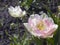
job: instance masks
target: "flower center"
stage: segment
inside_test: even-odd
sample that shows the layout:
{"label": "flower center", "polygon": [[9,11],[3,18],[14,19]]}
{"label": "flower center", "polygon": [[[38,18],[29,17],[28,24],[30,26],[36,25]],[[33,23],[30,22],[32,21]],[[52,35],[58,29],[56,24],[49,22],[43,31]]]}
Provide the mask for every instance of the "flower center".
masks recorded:
{"label": "flower center", "polygon": [[41,21],[37,24],[37,28],[40,30],[44,30],[45,28],[44,22],[42,21]]}

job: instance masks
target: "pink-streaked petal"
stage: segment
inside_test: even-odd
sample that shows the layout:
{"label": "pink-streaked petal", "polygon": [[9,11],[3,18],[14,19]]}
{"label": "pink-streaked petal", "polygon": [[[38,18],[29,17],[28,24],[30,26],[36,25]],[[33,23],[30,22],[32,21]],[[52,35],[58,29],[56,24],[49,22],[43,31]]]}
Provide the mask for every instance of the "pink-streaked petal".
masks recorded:
{"label": "pink-streaked petal", "polygon": [[42,31],[38,30],[34,30],[35,33],[38,34],[46,34]]}
{"label": "pink-streaked petal", "polygon": [[54,31],[56,31],[56,30],[58,27],[58,25],[54,24],[55,25],[51,25],[49,28],[48,26],[46,30],[44,30],[45,33],[49,33],[50,31],[50,33]]}
{"label": "pink-streaked petal", "polygon": [[53,38],[53,34],[49,36],[47,35],[43,35],[39,37],[43,38]]}
{"label": "pink-streaked petal", "polygon": [[41,20],[41,17],[37,14],[32,14],[30,17],[31,21],[33,19]]}
{"label": "pink-streaked petal", "polygon": [[54,23],[52,18],[46,18],[42,20],[44,21],[44,22],[47,26],[48,27],[51,25],[55,24]]}
{"label": "pink-streaked petal", "polygon": [[31,34],[35,36],[40,36],[40,34],[35,33],[28,24],[29,23],[24,23],[24,25]]}
{"label": "pink-streaked petal", "polygon": [[28,23],[31,25],[36,26],[36,25],[40,20],[40,18],[37,14],[33,15],[35,14],[31,15],[29,19],[28,18]]}
{"label": "pink-streaked petal", "polygon": [[46,18],[48,18],[47,14],[45,13],[41,13],[40,17],[43,19]]}
{"label": "pink-streaked petal", "polygon": [[54,24],[55,25],[51,26],[50,31],[48,31],[48,35],[53,34],[51,33],[55,32],[58,27],[58,25]]}
{"label": "pink-streaked petal", "polygon": [[29,21],[28,22],[31,27],[36,25],[36,19],[29,19]]}
{"label": "pink-streaked petal", "polygon": [[47,37],[49,38],[53,38],[53,34],[49,36]]}
{"label": "pink-streaked petal", "polygon": [[51,36],[49,37],[54,37],[50,35],[54,35],[53,34],[56,30],[58,26],[56,25],[55,24],[53,28],[51,28],[51,30],[46,33],[44,33],[46,34],[41,36],[45,38]]}

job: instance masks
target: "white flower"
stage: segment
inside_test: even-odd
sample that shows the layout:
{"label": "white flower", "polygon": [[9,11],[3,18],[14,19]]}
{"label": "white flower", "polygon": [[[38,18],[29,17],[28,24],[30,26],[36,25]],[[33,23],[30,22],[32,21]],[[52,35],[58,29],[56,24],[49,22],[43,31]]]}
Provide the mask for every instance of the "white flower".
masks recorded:
{"label": "white flower", "polygon": [[23,10],[19,7],[21,6],[17,6],[13,7],[11,5],[8,9],[9,14],[13,17],[21,17],[25,15],[26,15],[26,11],[21,11]]}
{"label": "white flower", "polygon": [[24,23],[25,26],[30,33],[35,36],[43,38],[52,37],[53,37],[53,33],[55,32],[58,27],[58,25],[54,23],[53,19],[52,18],[47,16],[47,14],[43,13],[41,15],[35,14],[31,15],[29,19],[28,18],[28,23]]}

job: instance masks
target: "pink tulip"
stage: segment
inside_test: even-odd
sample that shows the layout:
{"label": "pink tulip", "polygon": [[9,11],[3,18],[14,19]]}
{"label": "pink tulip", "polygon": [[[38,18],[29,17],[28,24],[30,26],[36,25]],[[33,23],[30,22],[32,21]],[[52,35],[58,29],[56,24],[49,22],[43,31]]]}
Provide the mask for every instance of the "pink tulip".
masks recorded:
{"label": "pink tulip", "polygon": [[28,23],[27,24],[29,25],[25,26],[29,28],[28,31],[33,35],[37,37],[44,38],[53,37],[53,33],[55,32],[58,27],[58,25],[54,23],[53,19],[52,18],[47,16],[47,14],[43,13],[40,15],[36,14],[32,14],[28,20]]}

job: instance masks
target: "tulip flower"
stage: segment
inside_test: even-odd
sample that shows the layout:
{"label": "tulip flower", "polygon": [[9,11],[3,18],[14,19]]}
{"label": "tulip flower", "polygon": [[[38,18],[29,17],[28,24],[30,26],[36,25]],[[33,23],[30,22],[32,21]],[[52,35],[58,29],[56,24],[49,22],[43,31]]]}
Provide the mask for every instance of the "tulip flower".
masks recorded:
{"label": "tulip flower", "polygon": [[21,6],[14,6],[16,7],[10,6],[8,9],[9,14],[13,17],[24,17],[22,16],[26,15],[26,11],[24,11],[19,7]]}
{"label": "tulip flower", "polygon": [[24,23],[25,26],[30,33],[36,37],[43,38],[48,38],[48,37],[52,38],[54,34],[55,30],[56,31],[58,27],[58,25],[54,23],[54,20],[50,17],[48,17],[46,13],[42,13],[41,15],[37,14],[33,14],[29,17],[28,22],[29,23]]}

